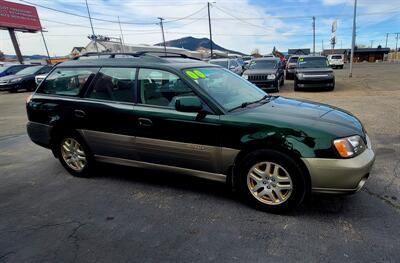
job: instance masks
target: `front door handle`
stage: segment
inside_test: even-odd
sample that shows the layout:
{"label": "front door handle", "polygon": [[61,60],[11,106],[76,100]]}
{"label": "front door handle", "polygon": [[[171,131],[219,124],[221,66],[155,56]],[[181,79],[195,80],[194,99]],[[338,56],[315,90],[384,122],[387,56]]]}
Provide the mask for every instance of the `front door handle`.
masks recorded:
{"label": "front door handle", "polygon": [[138,118],[139,125],[145,127],[151,127],[153,124],[151,120],[147,118]]}
{"label": "front door handle", "polygon": [[86,113],[82,110],[74,110],[74,113],[76,117],[81,118],[85,117],[86,115]]}

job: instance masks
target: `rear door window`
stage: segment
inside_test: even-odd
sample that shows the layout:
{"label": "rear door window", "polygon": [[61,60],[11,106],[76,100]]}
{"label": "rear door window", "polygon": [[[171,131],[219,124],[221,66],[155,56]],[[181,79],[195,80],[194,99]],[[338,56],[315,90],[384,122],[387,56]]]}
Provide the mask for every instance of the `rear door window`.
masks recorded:
{"label": "rear door window", "polygon": [[39,93],[52,94],[58,95],[73,96],[78,96],[83,88],[87,86],[96,74],[99,68],[57,68],[47,77],[44,83],[40,86]]}
{"label": "rear door window", "polygon": [[88,97],[95,99],[107,100],[123,102],[134,102],[134,94],[136,70],[135,68],[103,68],[99,71],[97,79],[93,88]]}
{"label": "rear door window", "polygon": [[195,95],[191,88],[182,80],[176,75],[172,73],[166,71],[154,69],[140,69],[139,74],[140,100],[142,104],[161,106],[167,107],[174,108],[175,104],[177,98],[183,96],[193,96]]}

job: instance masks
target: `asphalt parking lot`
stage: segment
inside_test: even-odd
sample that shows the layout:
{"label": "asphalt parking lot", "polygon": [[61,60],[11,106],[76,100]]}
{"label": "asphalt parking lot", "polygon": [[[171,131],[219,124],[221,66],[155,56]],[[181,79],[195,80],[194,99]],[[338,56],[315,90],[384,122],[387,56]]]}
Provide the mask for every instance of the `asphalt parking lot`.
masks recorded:
{"label": "asphalt parking lot", "polygon": [[313,196],[296,211],[288,215],[275,215],[257,211],[243,203],[223,184],[185,176],[128,168],[102,165],[96,174],[90,179],[75,178],[69,175],[49,151],[31,143],[25,132],[26,118],[24,100],[30,93],[21,92],[16,94],[0,93],[0,262],[128,262],[201,262],[208,261],[231,262],[266,262],[278,260],[289,262],[400,262],[400,254],[400,64],[356,64],[352,79],[347,78],[348,70],[336,70],[336,88],[334,92],[316,91],[293,92],[293,81],[286,81],[279,95],[296,98],[304,98],[330,104],[348,110],[361,119],[372,141],[377,158],[370,177],[362,191],[352,196]]}

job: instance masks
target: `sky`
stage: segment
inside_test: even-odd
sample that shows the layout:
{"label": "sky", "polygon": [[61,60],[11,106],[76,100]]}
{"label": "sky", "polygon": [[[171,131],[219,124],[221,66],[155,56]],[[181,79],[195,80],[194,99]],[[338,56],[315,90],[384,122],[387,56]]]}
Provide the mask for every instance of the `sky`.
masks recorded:
{"label": "sky", "polygon": [[[350,48],[351,44],[353,4],[355,0],[215,0],[211,5],[210,11],[212,20],[213,41],[224,48],[249,53],[256,48],[263,54],[269,54],[275,46],[280,51],[286,51],[290,48],[312,48],[313,43],[312,32],[312,16],[315,16],[316,32],[316,52],[330,47],[332,21],[337,20],[337,41],[336,48]],[[95,33],[111,37],[120,37],[121,33],[117,21],[119,16],[126,44],[154,44],[163,41],[157,17],[165,18],[164,26],[166,41],[189,36],[200,38],[209,36],[207,12],[207,1],[201,0],[87,0],[92,16]],[[37,6],[42,25],[45,29],[45,36],[51,56],[61,56],[69,54],[74,46],[86,46],[90,40],[86,37],[92,33],[84,0],[25,0],[33,4],[65,11],[83,16],[78,17]],[[375,47],[386,44],[386,33],[395,33],[400,31],[400,0],[379,1],[375,0],[358,0],[357,11],[357,44]],[[19,33],[17,35],[23,55],[46,54],[40,33]],[[0,29],[0,50],[7,54],[15,54],[7,31]],[[394,49],[396,40],[394,34],[389,34],[388,46]],[[108,20],[112,22],[100,21],[96,19]],[[24,3],[16,0],[12,2]]]}

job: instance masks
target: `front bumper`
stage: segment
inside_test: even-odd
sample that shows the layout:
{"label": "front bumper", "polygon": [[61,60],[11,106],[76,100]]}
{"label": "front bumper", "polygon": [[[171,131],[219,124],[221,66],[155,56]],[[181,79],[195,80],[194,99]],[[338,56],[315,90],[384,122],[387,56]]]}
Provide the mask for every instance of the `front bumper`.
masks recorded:
{"label": "front bumper", "polygon": [[0,90],[2,91],[7,90],[11,90],[14,86],[14,84],[7,83],[7,84],[0,83]]}
{"label": "front bumper", "polygon": [[275,80],[264,80],[260,81],[248,80],[252,83],[258,87],[262,89],[276,89],[277,87],[277,81]]}
{"label": "front bumper", "polygon": [[293,79],[294,77],[295,68],[290,68],[286,69],[286,79]]}
{"label": "front bumper", "polygon": [[332,77],[306,77],[304,78],[297,78],[296,83],[299,88],[326,88],[333,87],[334,85],[334,78]]}
{"label": "front bumper", "polygon": [[312,192],[325,193],[352,193],[356,192],[362,188],[368,177],[375,159],[375,154],[371,148],[367,148],[363,153],[353,158],[347,159],[334,159],[312,158],[302,158],[303,161],[308,169],[311,178]]}

